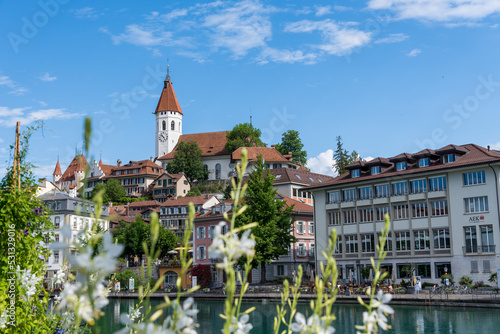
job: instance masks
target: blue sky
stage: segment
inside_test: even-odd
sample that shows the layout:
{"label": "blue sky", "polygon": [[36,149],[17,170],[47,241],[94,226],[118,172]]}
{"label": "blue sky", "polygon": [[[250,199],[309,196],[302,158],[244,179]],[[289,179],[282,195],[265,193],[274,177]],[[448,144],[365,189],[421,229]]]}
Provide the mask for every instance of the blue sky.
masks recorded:
{"label": "blue sky", "polygon": [[498,131],[500,98],[500,2],[496,0],[406,0],[312,1],[84,1],[57,0],[23,1],[6,0],[0,3],[0,175],[12,160],[9,144],[13,142],[15,121],[21,120],[24,127],[39,119],[44,119],[44,129],[33,136],[30,159],[40,166],[37,175],[51,177],[58,156],[64,169],[82,145],[82,127],[85,114],[92,117],[95,133],[91,154],[107,163],[145,159],[154,155],[154,112],[168,63],[174,88],[184,113],[183,132],[190,133],[229,130],[237,123],[247,122],[252,115],[254,125],[263,131],[263,139],[269,144],[280,142],[282,133],[290,128],[300,132],[313,171],[331,173],[331,150],[335,148],[335,136],[342,135],[346,149],[356,149],[362,157],[389,157],[404,152],[415,152],[425,147],[436,148],[450,144],[476,143],[500,148]]}

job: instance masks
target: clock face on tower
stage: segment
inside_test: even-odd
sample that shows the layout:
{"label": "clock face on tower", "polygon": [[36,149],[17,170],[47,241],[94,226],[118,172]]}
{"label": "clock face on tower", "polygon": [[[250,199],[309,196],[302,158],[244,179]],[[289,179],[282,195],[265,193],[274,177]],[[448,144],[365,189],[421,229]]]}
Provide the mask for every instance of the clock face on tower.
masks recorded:
{"label": "clock face on tower", "polygon": [[166,132],[162,132],[159,136],[159,140],[162,142],[168,141],[167,140],[168,138],[168,134]]}

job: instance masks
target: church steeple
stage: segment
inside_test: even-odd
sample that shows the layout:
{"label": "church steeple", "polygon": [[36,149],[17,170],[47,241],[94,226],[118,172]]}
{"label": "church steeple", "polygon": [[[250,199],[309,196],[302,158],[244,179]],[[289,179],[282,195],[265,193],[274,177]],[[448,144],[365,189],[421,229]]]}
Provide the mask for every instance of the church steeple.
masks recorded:
{"label": "church steeple", "polygon": [[171,83],[169,71],[169,66],[167,66],[167,74],[164,83],[164,87],[161,94],[158,104],[155,111],[155,114],[162,111],[169,111],[178,112],[181,114],[183,114],[179,104],[174,90]]}

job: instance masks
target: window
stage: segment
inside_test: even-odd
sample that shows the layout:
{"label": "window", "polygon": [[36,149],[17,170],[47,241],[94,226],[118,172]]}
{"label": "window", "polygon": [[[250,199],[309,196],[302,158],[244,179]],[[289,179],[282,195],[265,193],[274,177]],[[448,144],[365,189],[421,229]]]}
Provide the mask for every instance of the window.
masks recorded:
{"label": "window", "polygon": [[450,239],[449,230],[447,229],[435,229],[433,231],[434,245],[434,249],[450,249]]}
{"label": "window", "polygon": [[396,170],[399,171],[406,170],[406,162],[398,162],[396,165]]}
{"label": "window", "polygon": [[475,172],[467,173],[463,174],[464,180],[464,184],[465,186],[474,185],[485,184],[486,182],[485,175],[485,171],[477,171],[479,172]]}
{"label": "window", "polygon": [[375,186],[376,196],[377,198],[382,197],[389,197],[390,195],[390,191],[389,184],[385,184],[381,185],[377,185]]}
{"label": "window", "polygon": [[300,234],[304,234],[305,230],[305,226],[304,228],[305,223],[302,221],[297,221],[296,223],[297,233]]}
{"label": "window", "polygon": [[429,178],[429,185],[430,191],[435,191],[446,190],[447,188],[447,184],[446,177],[444,176],[440,177]]}
{"label": "window", "polygon": [[413,203],[412,206],[412,213],[413,213],[412,217],[415,218],[420,218],[427,217],[428,215],[428,209],[427,202],[422,202],[424,203]]}
{"label": "window", "polygon": [[482,250],[483,254],[485,252],[489,253],[490,252],[494,252],[495,250],[494,246],[493,231],[492,225],[482,225],[484,226],[480,226],[481,234],[481,240]]}
{"label": "window", "polygon": [[[282,164],[273,164],[273,169],[282,168]],[[300,177],[299,178],[300,180]]]}
{"label": "window", "polygon": [[285,274],[284,265],[277,265],[277,276],[284,276]]}
{"label": "window", "polygon": [[217,180],[221,179],[221,166],[218,162],[215,167],[216,176],[215,174],[215,176]]}
{"label": "window", "polygon": [[408,231],[404,232],[395,232],[396,248],[397,251],[407,251],[411,250],[411,244],[410,233],[411,232]]}
{"label": "window", "polygon": [[277,174],[275,178],[276,179],[280,179],[282,176],[282,174]]}
{"label": "window", "polygon": [[56,216],[58,217],[55,217],[55,222],[54,224],[55,228],[59,228],[60,226],[60,217]]}
{"label": "window", "polygon": [[200,260],[205,260],[206,258],[206,250],[205,246],[199,246],[198,249],[197,259]]}
{"label": "window", "polygon": [[342,202],[341,201],[340,191],[328,191],[327,194],[327,203],[329,204]]}
{"label": "window", "polygon": [[315,244],[313,243],[309,243],[309,255],[310,257],[314,257]]}
{"label": "window", "polygon": [[55,234],[55,242],[59,242],[60,238],[59,240],[59,234]]}
{"label": "window", "polygon": [[387,207],[378,207],[376,208],[376,212],[377,218],[376,216],[377,221],[383,221],[385,216],[385,214],[390,214],[390,209],[387,205]]}
{"label": "window", "polygon": [[373,209],[371,208],[367,208],[363,209],[360,209],[359,212],[359,221],[362,222],[373,222]]}
{"label": "window", "polygon": [[447,154],[442,157],[443,159],[443,163],[445,164],[454,162],[454,155],[452,154]]}
{"label": "window", "polygon": [[448,215],[448,211],[447,200],[441,200],[443,201],[439,201],[431,202],[432,214],[432,216],[444,216]]}
{"label": "window", "polygon": [[[384,249],[387,251],[392,251],[393,249],[392,238],[392,234],[390,231],[388,235],[387,234],[386,244]],[[380,242],[380,240],[381,234],[378,234],[378,242]]]}
{"label": "window", "polygon": [[345,236],[346,252],[347,253],[358,253],[358,244],[357,235],[347,235],[349,236]]}
{"label": "window", "polygon": [[371,174],[373,175],[380,174],[381,170],[380,166],[374,166],[372,167],[371,168]]}
{"label": "window", "polygon": [[414,231],[414,240],[415,250],[430,250],[430,243],[429,232],[428,230],[425,230],[421,231]]}
{"label": "window", "polygon": [[305,257],[306,255],[306,244],[304,243],[297,243],[297,256],[300,257]]}
{"label": "window", "polygon": [[393,207],[394,209],[394,219],[408,219],[408,204],[403,204],[405,205],[397,205]]}
{"label": "window", "polygon": [[215,230],[215,226],[210,226],[208,230],[208,236],[210,239],[214,239],[215,235],[214,234]]}
{"label": "window", "polygon": [[360,177],[360,171],[359,169],[355,169],[351,171],[351,177],[353,178]]}
{"label": "window", "polygon": [[197,239],[205,239],[205,227],[198,227],[197,230]]}
{"label": "window", "polygon": [[169,285],[176,286],[176,283],[178,275],[173,271],[167,271],[165,274],[165,278],[164,283],[165,285]]}
{"label": "window", "polygon": [[166,129],[166,123],[164,120],[162,123],[162,130],[165,131]]}
{"label": "window", "polygon": [[359,188],[359,199],[362,200],[366,199],[370,199],[374,196],[373,195],[372,187],[362,187],[364,188]]}
{"label": "window", "polygon": [[420,276],[423,278],[431,278],[431,268],[430,263],[420,263],[415,265],[415,274],[416,276]]}
{"label": "window", "polygon": [[346,201],[355,201],[356,199],[356,193],[355,189],[349,189],[347,190],[343,190],[343,200]]}
{"label": "window", "polygon": [[356,217],[356,210],[352,209],[354,210],[347,210],[343,212],[344,214],[344,224],[353,224],[357,222]]}
{"label": "window", "polygon": [[361,240],[362,252],[365,253],[374,252],[375,249],[374,236],[373,234],[364,234],[366,235],[361,235]]}
{"label": "window", "polygon": [[397,183],[393,183],[393,194],[394,196],[407,195],[408,193],[408,186],[407,182],[401,182]]}
{"label": "window", "polygon": [[484,196],[480,197],[466,198],[464,199],[465,203],[465,213],[487,212],[489,210],[488,207],[488,200],[487,196]]}
{"label": "window", "polygon": [[173,120],[171,123],[171,130],[175,130],[175,124]]}
{"label": "window", "polygon": [[334,212],[329,212],[328,215],[329,220],[329,225],[340,225],[341,223],[341,212],[339,211],[332,211]]}
{"label": "window", "polygon": [[308,224],[308,233],[310,234],[314,234],[314,223],[313,221],[309,221]]}
{"label": "window", "polygon": [[410,181],[411,183],[411,189],[412,193],[422,193],[427,191],[427,183],[425,179],[420,179],[422,180],[416,180]]}
{"label": "window", "polygon": [[429,166],[429,158],[423,158],[419,160],[419,167],[425,167]]}
{"label": "window", "polygon": [[468,253],[477,253],[477,239],[476,228],[477,227],[474,226],[470,227],[464,227],[465,243],[465,252]]}
{"label": "window", "polygon": [[435,277],[438,278],[439,278],[446,273],[451,274],[451,263],[447,262],[448,263],[435,263]]}
{"label": "window", "polygon": [[54,251],[54,263],[59,263],[59,251]]}
{"label": "window", "polygon": [[341,254],[342,252],[342,238],[341,236],[337,236],[337,240],[335,244],[335,254]]}

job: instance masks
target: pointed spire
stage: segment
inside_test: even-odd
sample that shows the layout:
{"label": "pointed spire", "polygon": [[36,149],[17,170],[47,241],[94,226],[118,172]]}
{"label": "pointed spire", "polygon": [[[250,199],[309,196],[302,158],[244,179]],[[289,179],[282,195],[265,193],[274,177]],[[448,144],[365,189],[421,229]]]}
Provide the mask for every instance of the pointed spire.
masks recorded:
{"label": "pointed spire", "polygon": [[62,175],[61,169],[59,161],[59,158],[58,158],[55,169],[53,173],[53,175]]}
{"label": "pointed spire", "polygon": [[169,70],[169,66],[167,66],[167,74],[164,83],[164,87],[161,94],[155,113],[156,114],[161,111],[174,111],[183,114],[179,104],[170,79]]}

